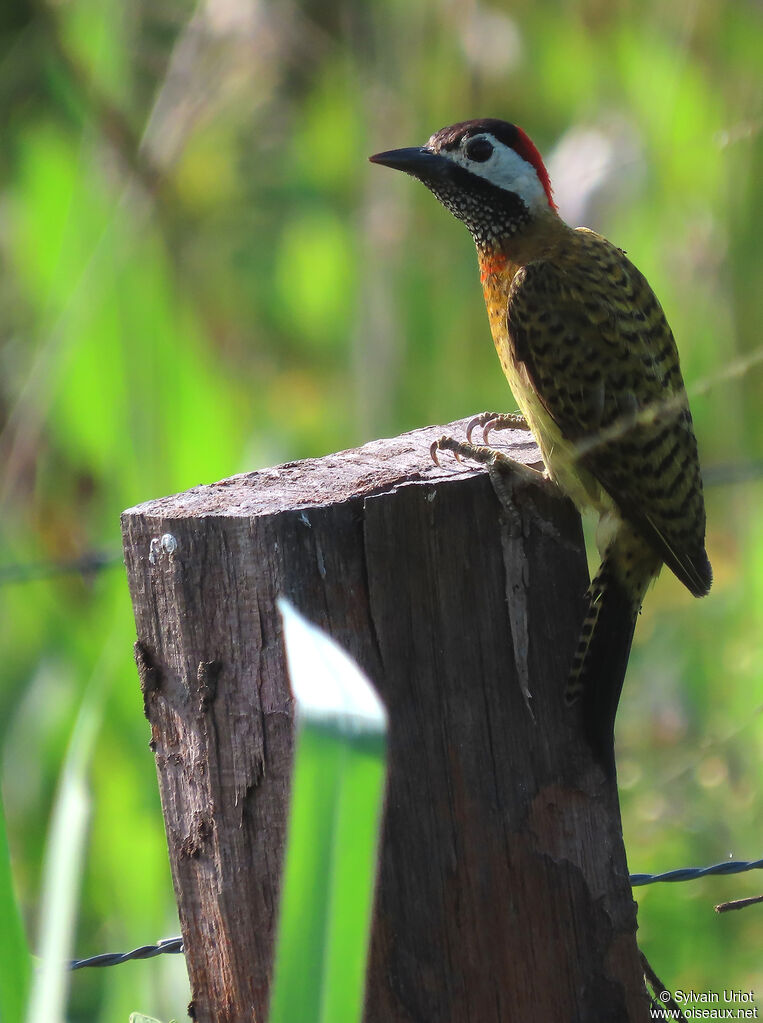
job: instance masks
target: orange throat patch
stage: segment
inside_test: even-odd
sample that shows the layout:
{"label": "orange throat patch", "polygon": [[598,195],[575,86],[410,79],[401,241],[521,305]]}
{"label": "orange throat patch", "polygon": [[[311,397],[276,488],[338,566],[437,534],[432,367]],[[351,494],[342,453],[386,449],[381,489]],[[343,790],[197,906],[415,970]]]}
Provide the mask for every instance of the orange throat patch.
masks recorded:
{"label": "orange throat patch", "polygon": [[478,256],[479,262],[481,283],[484,285],[488,278],[505,272],[509,261],[508,257],[503,253],[494,251],[490,252],[485,252],[481,251]]}

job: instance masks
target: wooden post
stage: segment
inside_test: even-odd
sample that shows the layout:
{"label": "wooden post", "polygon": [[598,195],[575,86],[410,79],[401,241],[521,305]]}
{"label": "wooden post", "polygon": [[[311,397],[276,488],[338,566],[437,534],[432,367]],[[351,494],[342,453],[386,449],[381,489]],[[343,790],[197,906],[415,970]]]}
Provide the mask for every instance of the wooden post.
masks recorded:
{"label": "wooden post", "polygon": [[[123,515],[124,548],[138,631],[137,660],[152,738],[193,998],[189,1012],[198,1021],[266,1021],[287,812],[292,739],[292,710],[275,599],[281,593],[347,649],[375,683],[390,711],[390,770],[368,975],[365,1023],[515,1023],[646,1021],[648,1006],[635,938],[636,920],[622,840],[616,788],[593,763],[580,737],[579,720],[564,707],[561,695],[581,620],[587,578],[579,518],[568,502],[531,488],[520,492],[514,517],[502,510],[484,470],[443,455],[441,468],[430,461],[429,443],[444,432],[463,437],[463,421],[372,443],[359,449],[252,473],[138,506]],[[509,433],[509,454],[532,464],[540,457],[528,434]]]}

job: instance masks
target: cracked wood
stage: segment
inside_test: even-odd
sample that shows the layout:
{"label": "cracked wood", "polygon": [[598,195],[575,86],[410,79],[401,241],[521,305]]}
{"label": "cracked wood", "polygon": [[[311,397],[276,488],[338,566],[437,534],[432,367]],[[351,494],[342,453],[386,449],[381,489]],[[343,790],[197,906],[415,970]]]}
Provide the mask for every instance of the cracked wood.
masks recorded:
{"label": "cracked wood", "polygon": [[[616,790],[593,764],[561,696],[579,626],[587,580],[579,519],[568,502],[524,489],[516,496],[523,528],[510,527],[483,468],[441,457],[441,467],[430,462],[429,446],[444,430],[436,426],[338,454],[263,470],[143,504],[122,516],[125,554],[138,635],[136,656],[151,735],[197,1021],[266,1021],[287,814],[293,714],[275,598],[281,594],[346,648],[377,686],[390,712],[389,779],[371,945],[365,1023],[640,1020],[646,1019],[646,1002],[635,939],[635,916],[621,836]],[[528,433],[507,432],[499,438],[513,458],[531,465],[540,457]],[[444,429],[463,438],[466,420]]]}

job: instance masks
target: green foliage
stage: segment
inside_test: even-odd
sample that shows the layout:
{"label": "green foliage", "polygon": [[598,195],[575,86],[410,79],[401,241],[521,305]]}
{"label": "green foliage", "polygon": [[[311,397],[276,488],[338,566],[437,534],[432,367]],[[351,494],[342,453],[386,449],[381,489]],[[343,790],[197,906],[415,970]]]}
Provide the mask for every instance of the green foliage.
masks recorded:
{"label": "green foliage", "polygon": [[362,1009],[366,959],[384,781],[386,716],[367,680],[344,654],[285,603],[282,607],[290,677],[297,703],[297,730],[292,799],[273,993],[270,1016],[273,1023],[309,1020],[321,1023],[359,1023]]}
{"label": "green foliage", "polygon": [[16,900],[3,811],[0,803],[0,920],[4,921],[0,932],[0,1018],[7,1023],[19,1023],[23,1020],[31,972],[31,961],[18,905]]}
{"label": "green foliage", "polygon": [[[708,482],[728,478],[728,467],[761,459],[761,363],[746,362],[760,349],[760,15],[754,4],[518,0],[493,6],[396,2],[359,5],[222,2],[78,0],[41,6],[10,0],[0,18],[0,566],[70,559],[90,550],[119,551],[118,513],[137,502],[263,465],[346,447],[385,434],[512,404],[490,343],[470,240],[422,187],[365,162],[373,151],[421,142],[445,123],[476,115],[500,115],[523,124],[550,160],[558,194],[580,199],[573,215],[622,245],[653,282],[678,339]],[[91,801],[75,954],[130,948],[178,930],[156,786],[131,650],[134,632],[124,577],[118,569],[4,585],[0,591],[2,787],[14,878],[29,935],[38,935],[46,835],[67,748],[91,677],[102,687],[103,709],[86,777]],[[694,602],[666,575],[649,595],[639,628],[618,725],[624,823],[631,867],[640,871],[760,856],[763,808],[758,784],[763,746],[761,482],[709,486],[709,546],[716,582],[708,599]],[[750,876],[639,890],[641,940],[658,974],[671,984],[763,989],[752,910],[717,918],[712,903],[758,892]],[[189,994],[181,960],[167,958],[72,976],[68,1020],[112,1023],[140,1007],[162,1018],[181,1015]]]}

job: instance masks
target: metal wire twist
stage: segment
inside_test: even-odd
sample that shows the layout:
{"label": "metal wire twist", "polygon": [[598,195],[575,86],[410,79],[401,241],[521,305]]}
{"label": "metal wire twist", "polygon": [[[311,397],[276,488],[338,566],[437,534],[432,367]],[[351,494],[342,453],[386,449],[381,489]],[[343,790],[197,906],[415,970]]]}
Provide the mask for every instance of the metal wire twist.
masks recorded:
{"label": "metal wire twist", "polygon": [[106,953],[79,960],[75,960],[70,963],[70,969],[75,970],[87,967],[107,967],[117,965],[131,960],[152,958],[159,955],[172,953],[176,954],[184,952],[183,941],[182,937],[175,937],[167,939],[161,939],[156,945],[144,945],[126,953]]}
{"label": "metal wire twist", "polygon": [[763,858],[755,861],[727,861],[714,865],[702,868],[682,868],[658,874],[630,874],[631,885],[635,887],[657,882],[674,882],[691,880],[710,875],[730,875],[756,869],[763,869]]}
{"label": "metal wire twist", "polygon": [[[636,887],[659,882],[677,882],[693,880],[710,875],[730,875],[763,868],[763,858],[755,861],[728,861],[702,868],[681,868],[658,874],[630,874],[631,886]],[[117,965],[131,960],[151,958],[163,954],[178,954],[184,952],[182,936],[160,940],[156,945],[145,945],[126,953],[106,953],[70,962],[70,969],[75,970],[87,967],[105,967]]]}

